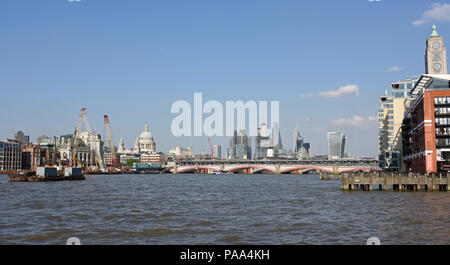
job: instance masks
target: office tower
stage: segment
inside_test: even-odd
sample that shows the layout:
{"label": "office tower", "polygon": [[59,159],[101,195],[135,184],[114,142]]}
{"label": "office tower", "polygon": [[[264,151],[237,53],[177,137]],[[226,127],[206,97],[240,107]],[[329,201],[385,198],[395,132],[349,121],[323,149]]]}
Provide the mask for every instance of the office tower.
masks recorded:
{"label": "office tower", "polygon": [[214,158],[221,158],[221,145],[216,145],[218,144],[214,145],[213,146],[214,154]]}
{"label": "office tower", "polygon": [[22,164],[22,150],[21,143],[15,140],[13,140],[7,139],[9,140],[1,141],[0,144],[0,170],[20,170],[22,167],[21,162]]}
{"label": "office tower", "polygon": [[251,140],[246,134],[245,130],[240,130],[238,134],[235,130],[234,135],[230,140],[230,144],[228,150],[228,156],[229,158],[238,159],[251,159]]}
{"label": "office tower", "polygon": [[345,145],[346,141],[346,137],[343,133],[337,132],[328,132],[327,136],[328,140],[329,155],[329,159],[337,159],[344,158]]}
{"label": "office tower", "polygon": [[294,129],[293,134],[293,154],[294,158],[301,159],[308,159],[310,155],[310,143],[305,143],[303,138],[298,130],[298,126]]}
{"label": "office tower", "polygon": [[29,135],[25,135],[23,131],[19,131],[14,134],[14,140],[15,140],[22,144],[22,145],[26,145],[30,143],[30,139]]}

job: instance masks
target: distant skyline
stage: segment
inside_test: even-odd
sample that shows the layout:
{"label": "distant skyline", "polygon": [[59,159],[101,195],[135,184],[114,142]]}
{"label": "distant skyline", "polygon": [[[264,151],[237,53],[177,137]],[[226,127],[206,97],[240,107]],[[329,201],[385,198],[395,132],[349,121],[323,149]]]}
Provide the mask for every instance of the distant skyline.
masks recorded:
{"label": "distant skyline", "polygon": [[[109,114],[115,145],[122,136],[126,146],[130,149],[148,121],[158,150],[166,153],[173,146],[192,146],[195,153],[210,149],[207,137],[175,137],[170,134],[170,125],[175,115],[170,112],[171,104],[179,99],[193,103],[194,92],[203,92],[204,101],[253,100],[280,101],[280,126],[285,148],[292,149],[292,131],[299,121],[299,129],[306,142],[310,142],[313,154],[328,152],[326,132],[337,131],[347,134],[346,152],[363,156],[376,156],[378,147],[377,113],[380,99],[392,82],[423,73],[425,69],[424,58],[426,40],[431,32],[431,24],[435,25],[448,46],[450,42],[450,3],[443,1],[372,0],[326,1],[202,1],[155,1],[83,0],[79,2],[43,0],[39,1],[5,0],[0,2],[0,63],[1,110],[0,115],[0,139],[12,138],[17,130],[23,130],[34,142],[40,135],[55,136],[74,132],[80,108],[86,107],[91,125],[104,139],[103,114]],[[225,151],[229,137],[211,137],[213,144],[220,144]]]}

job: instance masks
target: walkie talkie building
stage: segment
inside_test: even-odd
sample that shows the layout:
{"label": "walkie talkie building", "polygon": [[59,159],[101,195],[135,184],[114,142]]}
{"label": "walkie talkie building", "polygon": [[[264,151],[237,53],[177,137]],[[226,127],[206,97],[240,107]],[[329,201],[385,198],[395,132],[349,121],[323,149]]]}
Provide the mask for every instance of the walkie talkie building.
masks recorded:
{"label": "walkie talkie building", "polygon": [[344,154],[345,148],[346,138],[345,134],[338,132],[328,132],[327,136],[328,140],[329,155],[329,159],[335,159],[344,158]]}

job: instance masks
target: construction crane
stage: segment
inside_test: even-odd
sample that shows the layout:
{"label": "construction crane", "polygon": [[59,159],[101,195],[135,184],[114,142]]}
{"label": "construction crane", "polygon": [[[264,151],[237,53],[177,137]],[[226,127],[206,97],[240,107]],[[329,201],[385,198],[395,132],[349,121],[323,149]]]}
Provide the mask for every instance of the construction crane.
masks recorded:
{"label": "construction crane", "polygon": [[214,158],[214,150],[211,140],[211,139],[208,135],[208,140],[210,148],[211,154],[211,158]]}
{"label": "construction crane", "polygon": [[112,132],[108,115],[104,115],[104,123],[105,129],[108,139],[108,143],[110,148],[111,156],[111,163],[113,168],[117,168],[118,166],[116,154],[113,141]]}
{"label": "construction crane", "polygon": [[[79,144],[80,134],[82,128],[83,120],[85,124],[88,131],[89,137],[93,137],[93,132],[89,123],[88,118],[86,112],[86,108],[82,108],[80,111],[79,117],[78,119],[77,126],[75,129],[74,138],[73,157],[73,161],[72,165],[77,166],[79,162],[81,166],[82,166],[80,161],[78,161],[77,156],[77,149]],[[99,148],[93,147],[95,146],[90,146],[91,149],[94,149],[95,153],[95,160],[99,165],[102,171],[104,171],[105,170],[100,152]]]}

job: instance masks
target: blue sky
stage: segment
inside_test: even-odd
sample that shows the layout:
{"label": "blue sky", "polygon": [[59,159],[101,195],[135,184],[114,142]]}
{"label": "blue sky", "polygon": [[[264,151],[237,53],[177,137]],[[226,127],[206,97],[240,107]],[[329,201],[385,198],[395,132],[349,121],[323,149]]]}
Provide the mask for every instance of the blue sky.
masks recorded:
{"label": "blue sky", "polygon": [[[207,137],[173,137],[170,133],[170,124],[175,115],[170,113],[171,104],[178,99],[193,102],[193,92],[203,92],[204,100],[280,100],[280,119],[283,141],[288,148],[292,146],[291,132],[298,120],[302,135],[311,142],[314,153],[327,152],[326,131],[342,131],[348,135],[348,153],[375,156],[377,151],[377,123],[370,117],[376,117],[379,97],[392,82],[413,74],[421,74],[424,70],[425,42],[431,31],[431,23],[436,23],[441,36],[450,40],[450,6],[448,2],[430,1],[384,0],[378,3],[366,0],[330,1],[195,0],[189,1],[162,1],[84,0],[77,2],[62,0],[1,0],[0,5],[0,87],[1,91],[0,138],[11,138],[14,132],[20,129],[31,135],[32,140],[43,134],[50,136],[73,132],[80,107],[86,107],[91,124],[97,132],[104,134],[102,114],[109,114],[116,144],[120,137],[124,137],[127,148],[132,145],[148,120],[159,150],[167,152],[169,147],[180,145],[193,145],[195,153],[208,148]],[[348,93],[339,98],[319,96],[320,92],[332,91],[352,84]],[[224,151],[228,142],[226,138],[213,137],[212,142],[222,144]]]}

